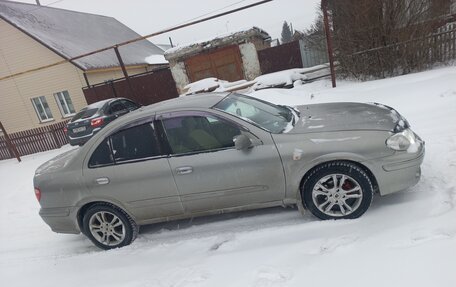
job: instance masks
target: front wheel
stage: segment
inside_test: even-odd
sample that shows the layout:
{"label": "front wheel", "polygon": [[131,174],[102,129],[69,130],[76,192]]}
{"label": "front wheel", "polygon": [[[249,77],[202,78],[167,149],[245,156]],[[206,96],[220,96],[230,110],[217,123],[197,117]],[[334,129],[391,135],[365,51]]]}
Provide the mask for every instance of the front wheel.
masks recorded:
{"label": "front wheel", "polygon": [[135,239],[139,230],[133,219],[120,209],[110,204],[96,204],[89,208],[85,213],[83,219],[83,224],[84,234],[97,246],[105,250],[122,247],[131,244]]}
{"label": "front wheel", "polygon": [[310,210],[312,214],[321,219],[351,219],[360,217],[369,207],[373,198],[373,187],[370,179],[366,172],[354,163],[341,161],[337,161],[323,164],[315,169],[305,178],[302,188],[302,192],[303,204]]}

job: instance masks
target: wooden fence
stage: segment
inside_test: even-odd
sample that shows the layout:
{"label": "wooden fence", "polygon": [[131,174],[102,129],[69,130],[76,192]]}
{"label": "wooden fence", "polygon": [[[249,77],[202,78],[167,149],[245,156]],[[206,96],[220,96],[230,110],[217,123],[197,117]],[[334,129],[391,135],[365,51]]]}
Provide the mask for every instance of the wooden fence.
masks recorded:
{"label": "wooden fence", "polygon": [[[12,144],[17,148],[20,156],[41,152],[58,148],[68,143],[68,140],[64,131],[67,121],[54,124],[29,130],[8,134]],[[14,158],[15,156],[13,152],[9,150],[4,135],[0,135],[0,160]]]}

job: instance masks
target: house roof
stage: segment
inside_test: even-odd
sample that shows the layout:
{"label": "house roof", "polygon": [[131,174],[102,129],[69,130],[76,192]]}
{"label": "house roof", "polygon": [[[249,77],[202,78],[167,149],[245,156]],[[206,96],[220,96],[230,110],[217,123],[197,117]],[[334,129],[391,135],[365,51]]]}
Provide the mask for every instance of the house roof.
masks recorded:
{"label": "house roof", "polygon": [[[140,37],[141,36],[114,18],[110,17],[30,4],[0,0],[0,18],[14,26],[66,59],[72,58],[86,53]],[[163,55],[163,50],[147,40],[143,40],[119,47],[120,54],[125,65],[147,65],[145,58],[154,55]],[[84,70],[114,67],[120,66],[115,53],[112,49],[72,61],[75,65]]]}
{"label": "house roof", "polygon": [[226,34],[223,34],[213,38],[183,45],[172,48],[165,51],[165,57],[167,60],[171,60],[196,54],[208,49],[212,49],[238,43],[242,43],[246,40],[252,38],[259,38],[265,41],[270,41],[271,37],[267,32],[257,27],[253,27],[249,29]]}

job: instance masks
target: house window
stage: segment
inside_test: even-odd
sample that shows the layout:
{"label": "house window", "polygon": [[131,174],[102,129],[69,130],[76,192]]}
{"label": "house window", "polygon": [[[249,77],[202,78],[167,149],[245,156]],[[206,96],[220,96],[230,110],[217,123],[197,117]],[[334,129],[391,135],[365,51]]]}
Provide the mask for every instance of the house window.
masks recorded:
{"label": "house window", "polygon": [[55,93],[54,96],[56,100],[60,110],[63,117],[67,117],[72,116],[75,114],[75,110],[71,99],[69,95],[68,91],[63,91],[61,92]]}
{"label": "house window", "polygon": [[45,97],[43,96],[39,96],[41,97],[32,98],[32,102],[36,112],[41,122],[44,122],[53,120],[53,117],[50,109]]}

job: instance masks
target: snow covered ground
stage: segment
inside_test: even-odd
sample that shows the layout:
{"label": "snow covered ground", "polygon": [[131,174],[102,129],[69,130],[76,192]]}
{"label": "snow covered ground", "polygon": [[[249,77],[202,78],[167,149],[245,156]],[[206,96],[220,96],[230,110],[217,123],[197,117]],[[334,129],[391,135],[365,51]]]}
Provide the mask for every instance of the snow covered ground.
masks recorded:
{"label": "snow covered ground", "polygon": [[329,81],[320,81],[287,90],[266,90],[255,92],[254,96],[278,103],[290,105],[334,101],[380,102],[394,107],[408,119],[414,129],[426,142],[427,154],[423,165],[422,178],[418,185],[403,192],[384,197],[376,197],[368,212],[358,220],[321,221],[308,214],[303,216],[295,209],[272,209],[146,226],[132,245],[118,250],[101,251],[82,235],[62,235],[51,232],[38,215],[39,206],[33,192],[32,179],[35,168],[41,163],[71,147],[24,157],[22,164],[12,160],[0,161],[0,286],[262,286],[456,286],[456,67],[447,67],[426,72],[389,79],[362,83],[352,82],[339,82],[338,88],[331,90]]}

